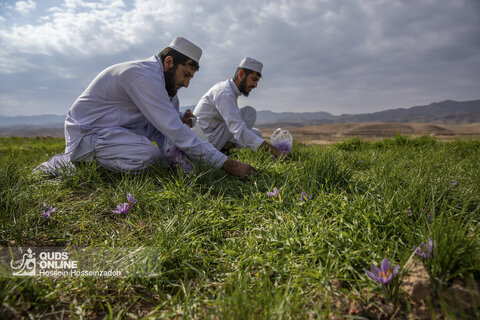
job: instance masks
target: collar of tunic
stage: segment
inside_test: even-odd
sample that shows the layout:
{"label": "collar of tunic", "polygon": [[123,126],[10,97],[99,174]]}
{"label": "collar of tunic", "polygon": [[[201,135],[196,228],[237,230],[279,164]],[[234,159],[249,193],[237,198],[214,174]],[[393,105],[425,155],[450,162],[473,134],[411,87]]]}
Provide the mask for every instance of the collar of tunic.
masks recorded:
{"label": "collar of tunic", "polygon": [[231,87],[237,99],[240,95],[241,95],[241,93],[237,87],[234,81],[232,80],[234,79],[230,79],[228,80]]}

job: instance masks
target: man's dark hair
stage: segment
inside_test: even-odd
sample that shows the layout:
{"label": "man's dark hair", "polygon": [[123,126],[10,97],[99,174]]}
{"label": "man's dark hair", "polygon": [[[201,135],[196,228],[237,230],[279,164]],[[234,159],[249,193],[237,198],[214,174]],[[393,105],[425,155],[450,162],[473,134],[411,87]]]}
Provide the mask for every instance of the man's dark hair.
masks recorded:
{"label": "man's dark hair", "polygon": [[240,70],[243,70],[246,76],[248,77],[249,74],[254,73],[260,78],[262,77],[261,73],[258,72],[253,70],[241,67],[238,67],[236,70],[235,74],[233,78],[233,80],[237,79],[239,74]]}
{"label": "man's dark hair", "polygon": [[161,51],[158,55],[163,64],[165,58],[170,55],[173,59],[174,63],[174,68],[175,70],[178,64],[185,65],[188,63],[195,71],[199,71],[199,65],[197,62],[181,53],[176,50],[169,47],[167,47]]}

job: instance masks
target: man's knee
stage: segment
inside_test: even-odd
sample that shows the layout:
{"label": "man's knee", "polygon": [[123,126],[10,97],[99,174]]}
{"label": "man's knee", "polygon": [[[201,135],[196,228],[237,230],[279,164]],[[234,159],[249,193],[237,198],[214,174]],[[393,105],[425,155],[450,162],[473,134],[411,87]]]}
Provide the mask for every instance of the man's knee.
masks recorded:
{"label": "man's knee", "polygon": [[126,144],[122,146],[117,146],[109,148],[103,148],[100,150],[96,150],[95,159],[104,167],[111,170],[118,171],[140,172],[148,168],[153,164],[162,160],[163,155],[159,148],[149,142],[144,144],[140,142],[136,144]]}
{"label": "man's knee", "polygon": [[123,171],[135,173],[139,173],[147,169],[152,165],[162,160],[162,154],[159,149],[152,145],[153,148],[146,148],[146,150],[136,150],[139,151],[135,154],[121,155],[114,157],[96,157],[97,161],[104,167],[110,170],[117,171]]}

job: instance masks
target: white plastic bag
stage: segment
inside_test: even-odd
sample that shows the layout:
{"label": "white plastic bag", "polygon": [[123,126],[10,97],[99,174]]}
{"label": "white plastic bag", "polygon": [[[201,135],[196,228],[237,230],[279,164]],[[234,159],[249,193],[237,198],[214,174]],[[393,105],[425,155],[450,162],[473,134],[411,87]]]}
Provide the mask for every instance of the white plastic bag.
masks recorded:
{"label": "white plastic bag", "polygon": [[289,131],[285,129],[277,128],[272,134],[270,138],[270,144],[277,148],[278,148],[283,151],[286,151],[291,152],[293,143],[293,139]]}

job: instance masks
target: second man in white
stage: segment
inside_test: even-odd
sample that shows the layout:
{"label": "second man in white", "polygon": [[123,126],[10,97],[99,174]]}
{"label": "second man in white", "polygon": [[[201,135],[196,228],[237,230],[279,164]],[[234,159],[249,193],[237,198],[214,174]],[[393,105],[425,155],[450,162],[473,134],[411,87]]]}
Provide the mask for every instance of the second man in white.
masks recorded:
{"label": "second man in white", "polygon": [[233,147],[247,147],[255,151],[259,148],[265,149],[271,152],[274,156],[282,158],[288,156],[289,153],[281,150],[266,142],[262,137],[261,131],[252,127],[256,120],[256,110],[252,107],[248,106],[241,108],[238,107],[237,99],[242,94],[247,97],[251,90],[257,87],[258,82],[262,76],[262,72],[263,64],[252,58],[248,57],[243,59],[237,69],[233,78],[217,83],[208,90],[206,94],[202,96],[196,106],[194,113],[197,119],[197,124],[193,127],[193,131],[201,138],[210,142],[213,146],[219,150],[226,151]]}

